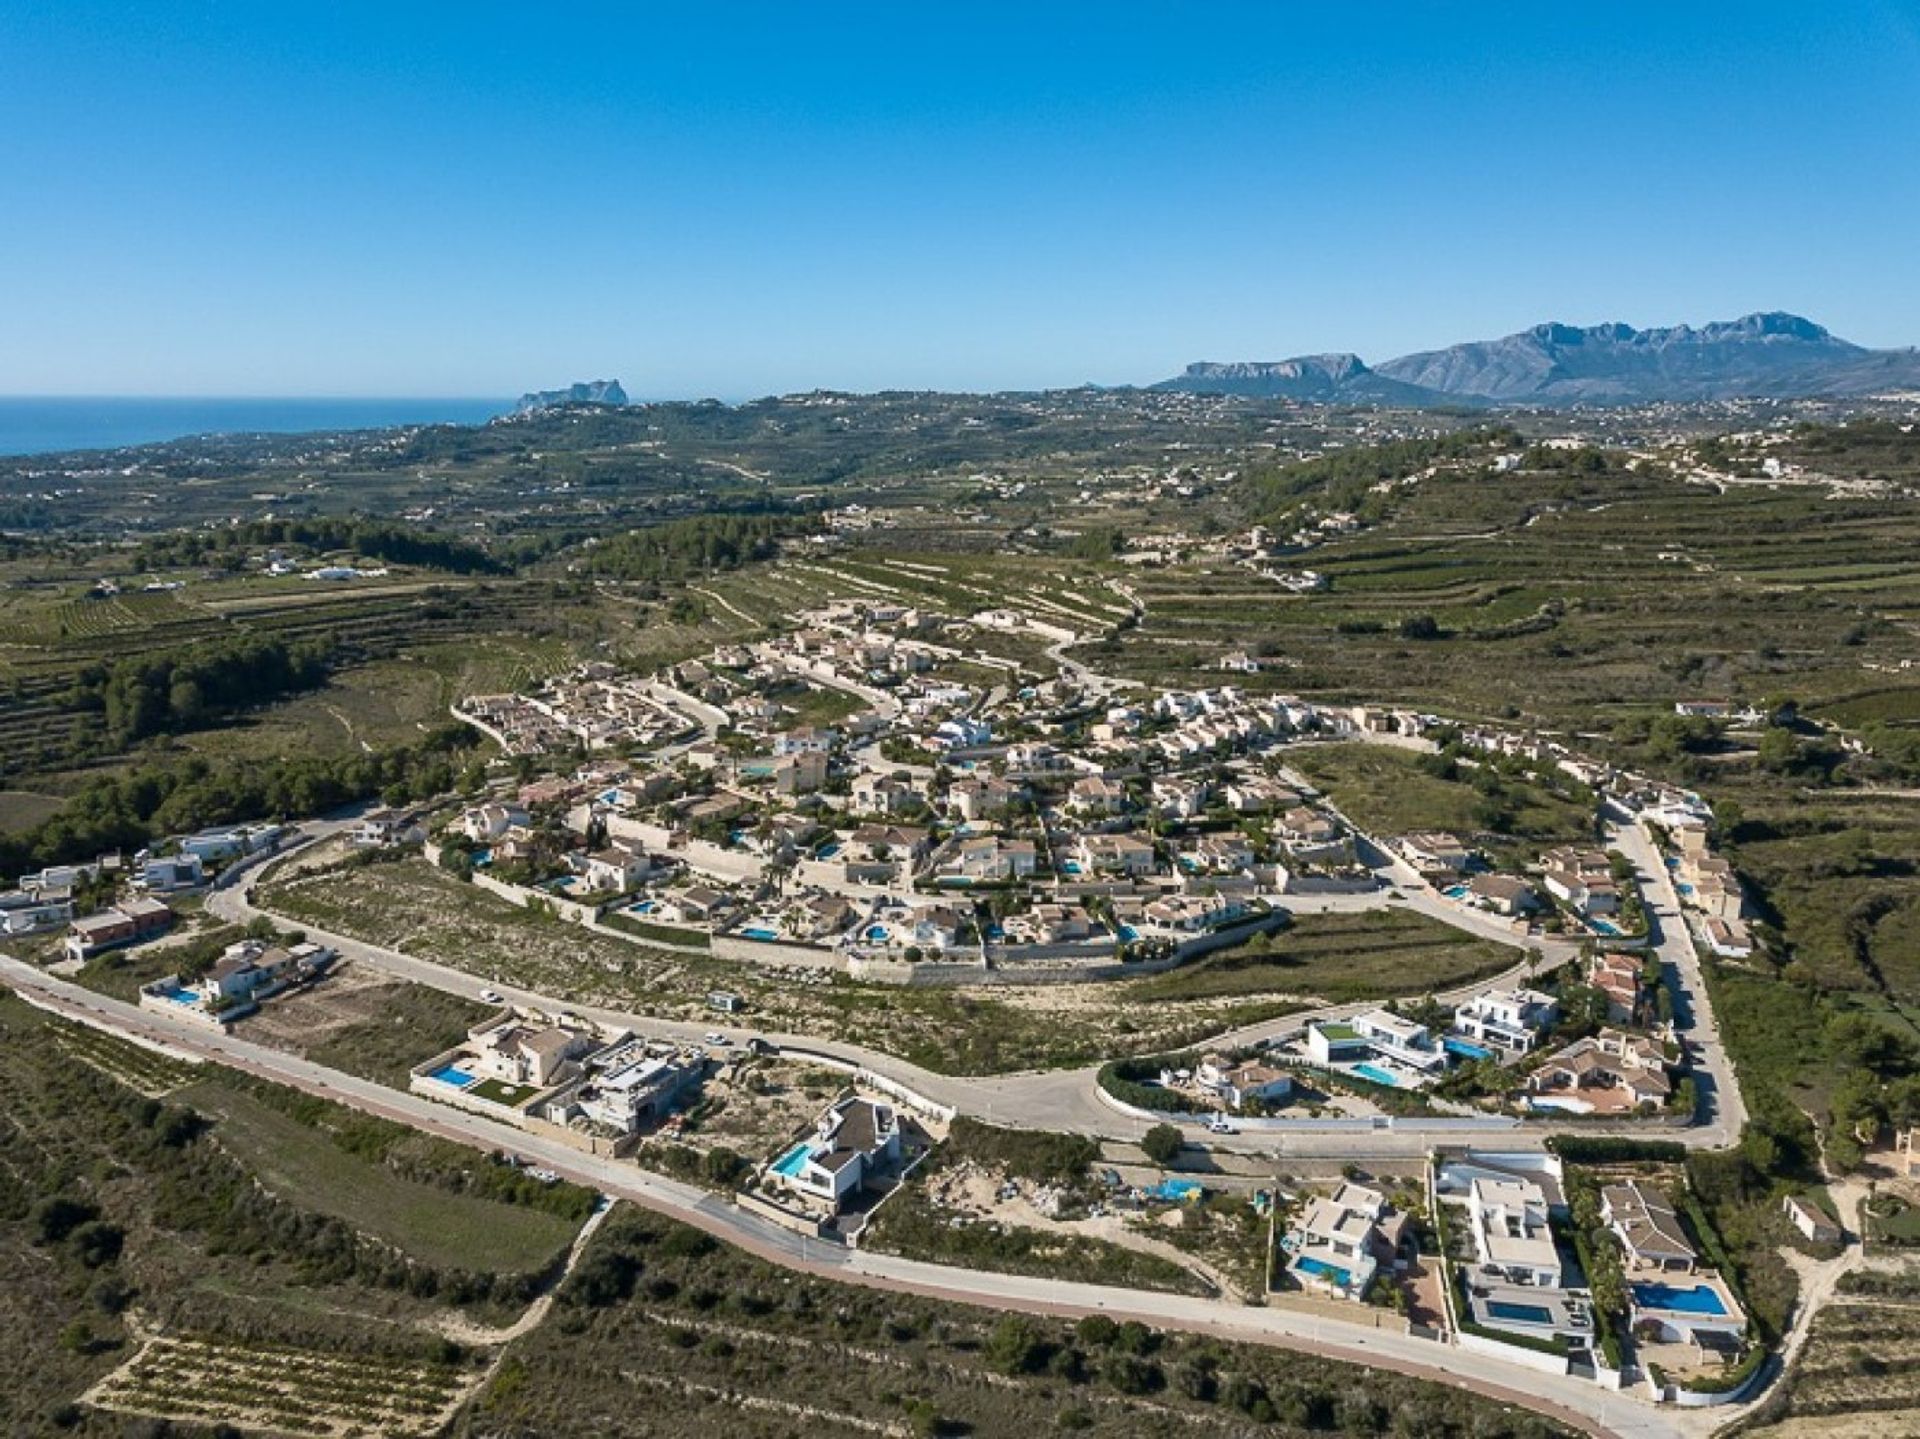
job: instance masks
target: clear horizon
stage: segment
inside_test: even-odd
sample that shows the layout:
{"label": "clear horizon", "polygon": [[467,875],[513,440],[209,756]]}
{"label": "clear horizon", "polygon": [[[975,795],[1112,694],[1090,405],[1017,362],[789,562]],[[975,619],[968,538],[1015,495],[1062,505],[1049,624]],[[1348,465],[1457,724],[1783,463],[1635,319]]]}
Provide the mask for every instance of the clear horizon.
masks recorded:
{"label": "clear horizon", "polygon": [[961,20],[868,6],[821,18],[765,5],[697,17],[582,4],[553,26],[501,5],[260,10],[162,4],[136,9],[76,2],[0,15],[0,122],[14,142],[0,194],[16,223],[0,235],[0,269],[11,281],[0,395],[66,398],[471,398],[617,376],[633,396],[740,399],[814,389],[995,391],[1151,383],[1196,360],[1270,360],[1347,350],[1370,362],[1555,321],[1661,326],[1788,309],[1873,349],[1920,343],[1920,297],[1908,249],[1920,216],[1920,8],[1908,3],[1621,5],[1599,13],[1393,3],[1350,14],[1261,7],[1181,17],[1154,6],[975,7]]}

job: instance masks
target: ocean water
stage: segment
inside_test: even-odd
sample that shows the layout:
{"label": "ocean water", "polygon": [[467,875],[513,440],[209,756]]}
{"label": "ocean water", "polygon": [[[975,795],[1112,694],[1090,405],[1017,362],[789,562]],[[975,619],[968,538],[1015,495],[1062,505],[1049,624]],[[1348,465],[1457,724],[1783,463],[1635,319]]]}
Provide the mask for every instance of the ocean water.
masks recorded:
{"label": "ocean water", "polygon": [[16,455],[145,444],[204,434],[249,433],[285,433],[374,428],[425,423],[479,423],[513,408],[511,401],[471,398],[222,398],[0,397],[0,455]]}

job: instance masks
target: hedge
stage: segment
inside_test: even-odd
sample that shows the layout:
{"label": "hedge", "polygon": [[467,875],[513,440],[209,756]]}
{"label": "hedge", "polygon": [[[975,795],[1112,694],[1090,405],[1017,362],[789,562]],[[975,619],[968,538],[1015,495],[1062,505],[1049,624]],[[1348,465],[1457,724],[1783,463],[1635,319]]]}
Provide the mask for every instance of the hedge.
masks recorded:
{"label": "hedge", "polygon": [[1565,1161],[1577,1163],[1603,1163],[1640,1161],[1684,1163],[1688,1155],[1687,1147],[1676,1141],[1648,1140],[1601,1136],[1557,1135],[1547,1139],[1547,1148]]}
{"label": "hedge", "polygon": [[1151,1056],[1111,1061],[1102,1066],[1098,1073],[1097,1082],[1104,1091],[1120,1102],[1151,1111],[1178,1113],[1197,1113],[1209,1108],[1196,1100],[1157,1085],[1142,1082],[1142,1075],[1157,1078],[1163,1068],[1192,1068],[1195,1062],[1193,1055]]}

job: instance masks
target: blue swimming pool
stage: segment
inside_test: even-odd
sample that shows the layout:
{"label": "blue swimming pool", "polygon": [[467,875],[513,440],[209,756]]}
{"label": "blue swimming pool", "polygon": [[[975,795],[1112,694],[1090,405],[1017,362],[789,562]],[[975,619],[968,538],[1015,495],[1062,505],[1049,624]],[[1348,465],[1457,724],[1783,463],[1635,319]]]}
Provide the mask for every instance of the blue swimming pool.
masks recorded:
{"label": "blue swimming pool", "polygon": [[840,843],[836,841],[822,846],[818,852],[818,858],[824,860],[831,859],[839,853],[842,847]]}
{"label": "blue swimming pool", "polygon": [[1488,1314],[1496,1318],[1534,1324],[1549,1324],[1552,1319],[1551,1311],[1541,1306],[1489,1300],[1485,1306]]}
{"label": "blue swimming pool", "polygon": [[1081,874],[1081,867],[1078,861],[1071,860],[1063,860],[1058,867],[1063,874],[1076,875]]}
{"label": "blue swimming pool", "polygon": [[446,1064],[430,1072],[429,1078],[456,1088],[465,1089],[477,1082],[476,1076],[462,1069],[456,1064]]}
{"label": "blue swimming pool", "polygon": [[805,1168],[811,1148],[807,1142],[803,1141],[794,1145],[772,1164],[772,1171],[784,1177],[791,1178],[795,1177]]}
{"label": "blue swimming pool", "polygon": [[1118,929],[1119,936],[1122,940],[1130,942],[1138,938],[1138,930],[1130,924],[1121,924]]}
{"label": "blue swimming pool", "polygon": [[629,912],[637,914],[646,914],[651,913],[658,908],[658,902],[648,898],[629,907]]}
{"label": "blue swimming pool", "polygon": [[1392,1074],[1384,1069],[1369,1063],[1359,1063],[1354,1065],[1354,1072],[1367,1080],[1389,1087],[1398,1087],[1398,1082]]}
{"label": "blue swimming pool", "polygon": [[886,926],[876,924],[868,927],[864,932],[864,938],[870,943],[882,943],[887,939],[888,933]]}
{"label": "blue swimming pool", "polygon": [[1587,923],[1597,933],[1610,936],[1621,936],[1624,932],[1619,927],[1606,920],[1598,918],[1589,918]]}
{"label": "blue swimming pool", "polygon": [[1443,890],[1443,895],[1456,900],[1465,900],[1471,892],[1467,885],[1452,885]]}
{"label": "blue swimming pool", "polygon": [[1466,1059],[1480,1060],[1492,1057],[1493,1051],[1483,1046],[1464,1040],[1446,1036],[1443,1040],[1443,1046],[1447,1052]]}
{"label": "blue swimming pool", "polygon": [[1349,1287],[1351,1282],[1350,1271],[1314,1258],[1302,1257],[1295,1261],[1294,1267],[1305,1273],[1326,1279],[1342,1288]]}
{"label": "blue swimming pool", "polygon": [[152,992],[171,1002],[186,1006],[196,1005],[199,1001],[199,995],[195,992],[176,983],[163,987],[156,987]]}
{"label": "blue swimming pool", "polygon": [[740,932],[744,937],[762,941],[773,941],[780,938],[778,930],[762,925],[744,927]]}
{"label": "blue swimming pool", "polygon": [[1635,1302],[1643,1308],[1706,1316],[1725,1316],[1728,1312],[1718,1294],[1709,1286],[1699,1285],[1686,1289],[1660,1283],[1630,1285]]}
{"label": "blue swimming pool", "polygon": [[1204,1187],[1196,1181],[1168,1178],[1146,1191],[1149,1196],[1169,1202],[1184,1203],[1204,1193]]}

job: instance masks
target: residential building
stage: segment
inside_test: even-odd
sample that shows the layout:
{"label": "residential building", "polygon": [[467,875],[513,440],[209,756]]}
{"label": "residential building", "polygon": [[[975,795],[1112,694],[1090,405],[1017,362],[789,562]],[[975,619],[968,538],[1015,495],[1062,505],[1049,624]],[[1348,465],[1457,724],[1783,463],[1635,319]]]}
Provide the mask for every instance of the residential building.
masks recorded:
{"label": "residential building", "polygon": [[1596,1036],[1581,1039],[1552,1054],[1528,1078],[1527,1085],[1538,1107],[1568,1108],[1576,1112],[1615,1111],[1665,1103],[1673,1092],[1665,1050],[1657,1040],[1605,1028]]}
{"label": "residential building", "polygon": [[1125,787],[1116,781],[1099,776],[1090,776],[1075,782],[1070,788],[1066,807],[1073,813],[1095,816],[1106,816],[1120,813],[1126,804],[1127,794]]}
{"label": "residential building", "polygon": [[97,914],[73,921],[65,945],[68,957],[82,962],[102,952],[155,937],[170,927],[175,917],[173,911],[162,901],[145,896],[135,896]]}
{"label": "residential building", "polygon": [[1084,874],[1119,874],[1136,875],[1150,873],[1155,865],[1156,856],[1153,843],[1132,834],[1087,834],[1081,836],[1074,852],[1074,860]]}
{"label": "residential building", "polygon": [[989,882],[995,882],[1028,878],[1035,872],[1038,861],[1034,841],[1023,839],[1006,839],[992,834],[961,839],[956,845],[950,858],[940,866],[940,873],[956,877]]}
{"label": "residential building", "polygon": [[1672,1202],[1658,1189],[1633,1179],[1601,1188],[1601,1218],[1617,1238],[1623,1253],[1623,1266],[1630,1276],[1649,1272],[1692,1274],[1698,1265],[1698,1253],[1687,1236]]}
{"label": "residential building", "polygon": [[1473,853],[1472,848],[1455,835],[1437,831],[1404,834],[1390,841],[1390,847],[1417,870],[1424,874],[1457,874],[1467,869]]}
{"label": "residential building", "polygon": [[1529,1053],[1541,1034],[1552,1026],[1558,1017],[1557,1003],[1551,996],[1529,989],[1489,991],[1476,995],[1456,1011],[1453,1023],[1454,1032],[1471,1042],[1515,1055]]}
{"label": "residential building", "polygon": [[470,808],[457,817],[449,828],[477,844],[503,838],[511,830],[529,825],[529,813],[517,803],[499,803],[495,802]]}
{"label": "residential building", "polygon": [[1332,1196],[1314,1196],[1308,1202],[1282,1242],[1289,1257],[1288,1270],[1304,1286],[1356,1300],[1363,1298],[1382,1264],[1395,1265],[1406,1237],[1406,1216],[1391,1211],[1382,1192],[1351,1182],[1343,1182]]}
{"label": "residential building", "polygon": [[1292,1095],[1293,1079],[1286,1070],[1255,1059],[1235,1061],[1218,1054],[1207,1054],[1195,1071],[1196,1082],[1217,1096],[1230,1109],[1243,1110],[1255,1103],[1271,1104],[1283,1101]]}
{"label": "residential building", "polygon": [[1810,1242],[1825,1245],[1837,1245],[1843,1241],[1844,1236],[1840,1226],[1814,1205],[1798,1196],[1788,1195],[1783,1199],[1783,1211],[1798,1233]]}
{"label": "residential building", "polygon": [[1564,1283],[1564,1269],[1551,1231],[1547,1196],[1539,1186],[1521,1178],[1475,1178],[1471,1184],[1468,1209],[1479,1264],[1494,1277],[1509,1284],[1557,1288]]}
{"label": "residential building", "polygon": [[1503,916],[1512,917],[1530,913],[1539,908],[1540,902],[1537,894],[1531,885],[1516,876],[1484,873],[1470,876],[1466,881],[1468,903]]}
{"label": "residential building", "polygon": [[563,1067],[596,1047],[590,1034],[572,1027],[534,1023],[509,1013],[468,1031],[471,1055],[467,1062],[476,1074],[511,1085],[545,1088],[563,1078]]}
{"label": "residential building", "polygon": [[851,1095],[837,1102],[821,1117],[813,1135],[798,1142],[765,1170],[766,1182],[818,1201],[837,1213],[855,1192],[876,1176],[897,1165],[901,1157],[901,1136],[898,1115],[891,1104]]}

